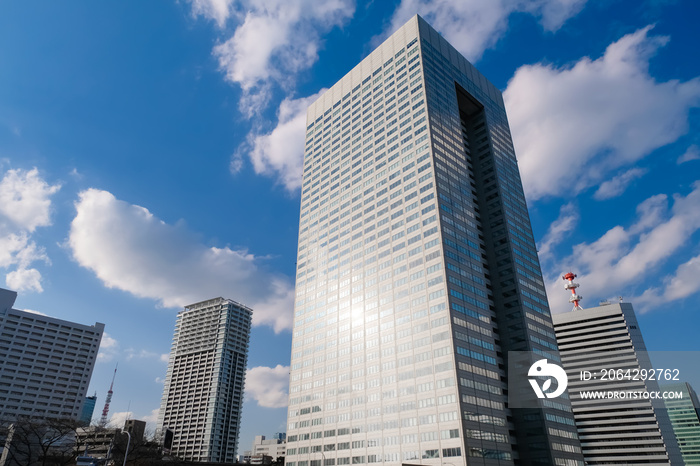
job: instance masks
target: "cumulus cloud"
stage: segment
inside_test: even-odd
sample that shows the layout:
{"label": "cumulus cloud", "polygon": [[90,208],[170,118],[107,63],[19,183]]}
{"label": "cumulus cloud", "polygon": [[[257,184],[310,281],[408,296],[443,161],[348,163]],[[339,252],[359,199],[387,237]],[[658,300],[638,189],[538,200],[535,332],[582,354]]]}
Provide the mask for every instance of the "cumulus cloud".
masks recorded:
{"label": "cumulus cloud", "polygon": [[113,413],[107,423],[108,427],[113,428],[123,428],[126,421],[130,419],[134,419],[134,413],[130,411],[124,412],[117,412]]}
{"label": "cumulus cloud", "polygon": [[246,377],[245,388],[246,395],[252,397],[261,407],[276,408],[286,407],[288,402],[289,366],[278,365],[273,368],[261,366],[248,369]]}
{"label": "cumulus cloud", "polygon": [[600,184],[598,190],[594,193],[593,197],[598,200],[603,200],[616,197],[622,194],[633,181],[643,176],[647,173],[647,169],[637,168],[631,168],[618,175],[615,176],[611,179]]}
{"label": "cumulus cloud", "polygon": [[509,16],[517,11],[531,14],[538,18],[545,29],[549,31],[555,31],[561,27],[565,21],[579,12],[585,4],[587,0],[500,0],[494,1],[472,0],[402,0],[392,17],[390,25],[383,37],[387,36],[401,26],[416,13],[420,14],[466,57],[473,61],[478,60],[486,49],[494,46],[507,30]]}
{"label": "cumulus cloud", "polygon": [[147,425],[147,429],[155,429],[157,426],[158,417],[160,409],[159,407],[155,408],[148,414],[140,417],[140,420],[146,421]]}
{"label": "cumulus cloud", "polygon": [[649,59],[668,41],[667,37],[649,36],[650,26],[625,36],[607,47],[603,56],[595,60],[584,57],[572,66],[560,67],[542,64],[529,65],[519,68],[509,83],[504,95],[526,193],[530,199],[575,194],[597,183],[612,171],[634,163],[658,148],[675,141],[688,131],[688,112],[700,103],[700,77],[684,82],[674,80],[658,82],[648,74]]}
{"label": "cumulus cloud", "polygon": [[240,85],[244,93],[239,106],[246,115],[254,115],[262,108],[269,98],[271,84],[276,82],[286,88],[290,88],[295,74],[310,67],[317,60],[321,42],[321,35],[334,27],[342,25],[354,15],[354,0],[332,0],[321,2],[310,0],[258,0],[238,2],[232,7],[241,21],[233,34],[228,40],[215,46],[213,52],[227,80]]}
{"label": "cumulus cloud", "polygon": [[9,288],[15,290],[32,290],[38,292],[42,292],[43,290],[41,283],[41,274],[37,269],[31,268],[20,268],[10,272],[6,276],[6,283]]}
{"label": "cumulus cloud", "polygon": [[126,291],[138,297],[156,299],[161,306],[178,308],[216,296],[232,299],[253,308],[253,325],[270,325],[277,332],[291,328],[293,303],[293,287],[288,277],[266,271],[263,259],[246,251],[206,246],[182,224],[170,225],[157,218],[145,208],[118,200],[111,193],[95,189],[82,191],[75,205],[77,213],[71,224],[68,241],[74,258],[80,265],[93,271],[105,286]]}
{"label": "cumulus cloud", "polygon": [[[256,173],[275,177],[290,192],[299,189],[302,183],[303,159],[306,129],[306,111],[308,106],[324,93],[325,88],[309,97],[295,99],[285,98],[282,102],[277,113],[278,119],[277,125],[271,132],[262,134],[251,134],[244,150],[248,148],[248,153]],[[234,155],[231,162],[232,171],[239,155]]]}
{"label": "cumulus cloud", "polygon": [[574,230],[579,220],[579,214],[577,209],[572,203],[568,203],[560,208],[559,217],[550,226],[547,232],[539,245],[538,250],[539,256],[541,261],[549,260],[553,258],[553,248],[564,240],[568,233]]}
{"label": "cumulus cloud", "polygon": [[0,181],[0,268],[9,269],[5,278],[6,285],[13,290],[42,292],[41,273],[31,265],[38,260],[49,264],[49,259],[44,250],[31,238],[37,228],[51,225],[51,198],[60,189],[60,185],[50,185],[40,175],[37,169],[27,170],[8,170]]}
{"label": "cumulus cloud", "polygon": [[0,214],[19,228],[32,233],[37,227],[50,225],[50,216],[51,196],[60,189],[60,185],[50,185],[40,177],[37,167],[29,171],[19,170],[9,170],[0,182]]}
{"label": "cumulus cloud", "polygon": [[[581,294],[590,298],[592,303],[597,299],[621,295],[627,296],[635,294],[637,284],[648,278],[681,249],[700,228],[700,181],[696,181],[687,196],[675,195],[672,207],[668,209],[668,198],[663,195],[652,196],[637,207],[637,222],[626,228],[620,225],[613,227],[595,241],[577,244],[572,249],[572,254],[549,269],[553,271],[547,284],[551,307],[556,312],[563,309],[564,297],[561,290],[560,273],[569,269],[569,264],[576,264],[578,281],[581,285]],[[691,293],[685,277],[669,278],[664,289],[653,288],[647,292],[655,296],[678,299]],[[678,269],[690,269],[698,265],[692,260]]]}
{"label": "cumulus cloud", "polygon": [[123,428],[127,420],[134,419],[147,422],[146,433],[148,435],[153,432],[157,426],[158,416],[160,408],[155,408],[147,414],[143,414],[137,415],[131,411],[117,412],[113,413],[107,423],[107,426],[111,428]]}
{"label": "cumulus cloud", "polygon": [[691,145],[686,151],[686,152],[677,159],[677,164],[681,164],[693,160],[700,160],[700,148],[696,145]]}
{"label": "cumulus cloud", "polygon": [[103,332],[102,339],[100,345],[99,351],[97,357],[97,361],[102,362],[108,362],[113,360],[119,353],[119,342],[106,332]]}

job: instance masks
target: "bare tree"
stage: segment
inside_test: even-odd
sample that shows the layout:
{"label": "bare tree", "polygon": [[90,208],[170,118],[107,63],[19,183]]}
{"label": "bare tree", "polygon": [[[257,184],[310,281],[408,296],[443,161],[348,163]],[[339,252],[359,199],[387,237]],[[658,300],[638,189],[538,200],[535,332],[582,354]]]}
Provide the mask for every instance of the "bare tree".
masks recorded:
{"label": "bare tree", "polygon": [[119,433],[115,439],[112,451],[112,458],[116,464],[123,464],[124,454],[127,444],[129,443],[129,446],[126,464],[134,466],[141,465],[149,465],[162,458],[161,446],[155,441],[143,439],[134,439],[127,443],[127,435]]}
{"label": "bare tree", "polygon": [[10,422],[0,423],[3,427],[0,435],[5,437],[5,446],[0,463],[4,466],[66,466],[75,461],[76,455],[76,430],[79,424],[75,421],[68,419],[36,418],[20,418]]}

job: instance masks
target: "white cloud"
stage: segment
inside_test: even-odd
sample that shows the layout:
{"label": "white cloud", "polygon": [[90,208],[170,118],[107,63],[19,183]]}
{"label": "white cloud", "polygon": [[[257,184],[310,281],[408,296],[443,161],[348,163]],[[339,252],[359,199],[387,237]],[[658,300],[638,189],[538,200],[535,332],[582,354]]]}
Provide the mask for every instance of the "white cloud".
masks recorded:
{"label": "white cloud", "polygon": [[76,180],[81,180],[83,179],[83,175],[79,172],[78,172],[77,168],[73,167],[69,173],[69,177],[70,176]]}
{"label": "white cloud", "polygon": [[124,353],[127,361],[135,359],[152,359],[160,361],[162,360],[162,354],[142,349],[138,350],[133,348],[128,348]]}
{"label": "white cloud", "polygon": [[494,46],[507,30],[509,15],[518,12],[529,13],[540,19],[544,28],[549,31],[554,31],[560,28],[566,20],[578,13],[585,6],[586,0],[496,0],[489,1],[476,0],[402,0],[392,17],[390,25],[383,38],[400,27],[417,12],[436,29],[467,58],[473,61],[478,60],[486,49]]}
{"label": "white cloud", "polygon": [[295,74],[310,67],[317,59],[321,42],[320,35],[337,26],[343,25],[354,13],[354,2],[350,0],[332,0],[321,2],[310,0],[258,0],[240,2],[235,7],[241,20],[232,37],[215,47],[213,52],[228,80],[241,86],[243,94],[240,104],[241,110],[249,116],[257,113],[268,100],[271,82],[276,82],[288,89],[293,82]]}
{"label": "white cloud", "polygon": [[261,407],[276,408],[287,407],[288,401],[289,367],[278,365],[273,368],[261,366],[248,369],[246,377],[245,388],[246,395],[252,397]]}
{"label": "white cloud", "polygon": [[641,296],[632,299],[637,309],[641,312],[646,312],[660,305],[686,298],[700,292],[700,281],[696,278],[700,276],[700,254],[679,266],[673,275],[669,275],[662,280],[661,286],[651,287],[645,290]]}
{"label": "white cloud", "polygon": [[691,145],[682,156],[677,159],[677,164],[681,164],[689,161],[696,160],[700,160],[700,148],[696,145]]}
{"label": "white cloud", "polygon": [[68,242],[75,260],[81,265],[93,271],[107,287],[123,290],[139,297],[155,299],[164,307],[180,307],[218,296],[235,300],[252,308],[254,325],[270,325],[277,332],[291,328],[293,304],[293,287],[288,277],[268,272],[264,266],[264,260],[246,251],[206,246],[182,224],[170,225],[157,218],[145,208],[118,200],[109,192],[92,189],[80,193],[76,206],[77,213],[71,225]]}
{"label": "white cloud", "polygon": [[41,178],[37,168],[28,171],[18,170],[9,170],[0,182],[0,215],[12,222],[18,227],[32,233],[38,226],[47,226],[51,224],[50,219],[51,196],[60,189],[60,185],[49,185],[45,180]]}
{"label": "white cloud", "polygon": [[31,268],[20,268],[10,272],[6,276],[6,284],[11,289],[20,291],[27,290],[32,290],[38,292],[42,292],[43,290],[41,283],[41,274],[37,269]]}
{"label": "white cloud", "polygon": [[130,411],[124,412],[117,412],[113,413],[107,423],[108,427],[115,428],[123,428],[126,420],[134,419],[134,413]]}
{"label": "white cloud", "polygon": [[[560,281],[559,274],[573,266],[579,276],[577,282],[581,284],[580,294],[590,297],[592,302],[598,299],[621,295],[625,296],[634,295],[639,283],[648,278],[663,264],[683,247],[694,233],[700,230],[700,180],[693,185],[693,190],[686,196],[675,195],[672,209],[667,209],[667,197],[663,195],[652,196],[637,207],[638,222],[627,228],[619,225],[612,228],[599,238],[591,243],[581,243],[574,246],[571,255],[563,260],[555,267],[550,267],[554,272],[548,281],[548,294],[553,311],[563,309],[564,297]],[[669,291],[669,296],[681,296],[687,288],[680,283],[674,286],[678,291]]]}
{"label": "white cloud", "polygon": [[700,103],[700,77],[683,83],[677,80],[658,82],[648,74],[649,59],[668,41],[667,37],[649,36],[650,26],[622,38],[607,48],[603,57],[595,60],[584,57],[572,66],[559,68],[543,64],[530,65],[519,68],[509,83],[504,95],[525,189],[530,199],[576,194],[604,178],[610,171],[632,164],[658,148],[675,141],[688,130],[688,111]]}
{"label": "white cloud", "polygon": [[612,198],[621,195],[633,181],[643,176],[647,173],[647,169],[637,168],[631,168],[618,175],[615,176],[611,179],[600,184],[598,190],[594,193],[593,197],[598,200],[603,200]]}
{"label": "white cloud", "polygon": [[[317,93],[308,97],[296,99],[285,98],[281,103],[278,112],[278,122],[276,127],[270,132],[266,134],[253,134],[249,136],[249,156],[256,173],[271,176],[276,176],[278,180],[289,191],[294,191],[300,188],[302,183],[303,159],[306,129],[306,108],[325,92],[325,88]],[[233,165],[236,156],[234,154]]]}
{"label": "white cloud", "polygon": [[572,203],[568,203],[560,208],[559,217],[550,226],[538,247],[538,254],[541,261],[551,260],[553,256],[553,248],[562,242],[566,235],[574,229],[578,223],[579,219],[579,214],[577,209]]}
{"label": "white cloud", "polygon": [[102,339],[100,345],[99,351],[97,357],[97,361],[104,362],[108,362],[113,360],[119,353],[119,344],[117,340],[112,337],[107,332],[103,332]]}
{"label": "white cloud", "polygon": [[238,151],[232,155],[230,162],[229,169],[231,173],[235,175],[240,172],[243,167],[243,158],[241,153],[242,152]]}
{"label": "white cloud", "polygon": [[216,22],[219,27],[223,27],[229,17],[231,12],[230,10],[233,0],[190,0],[192,7],[192,13],[195,15],[201,15]]}
{"label": "white cloud", "polygon": [[661,223],[668,213],[668,196],[664,194],[659,194],[650,197],[639,204],[636,209],[637,217],[637,222],[628,229],[631,234],[637,234],[648,230]]}
{"label": "white cloud", "polygon": [[143,421],[147,423],[145,435],[148,438],[153,433],[157,426],[158,417],[160,408],[156,408],[144,415],[136,415],[133,411],[117,412],[113,413],[107,423],[108,428],[117,428],[122,429],[126,421],[132,419]]}
{"label": "white cloud", "polygon": [[155,408],[148,414],[139,418],[139,420],[145,421],[148,425],[147,429],[156,428],[159,414],[160,408]]}
{"label": "white cloud", "polygon": [[37,228],[51,225],[51,197],[60,189],[60,185],[50,185],[39,174],[37,168],[29,170],[8,170],[0,181],[0,268],[10,269],[6,275],[5,281],[7,286],[17,291],[42,291],[40,271],[30,265],[37,261],[50,262],[43,248],[38,246],[31,238]]}

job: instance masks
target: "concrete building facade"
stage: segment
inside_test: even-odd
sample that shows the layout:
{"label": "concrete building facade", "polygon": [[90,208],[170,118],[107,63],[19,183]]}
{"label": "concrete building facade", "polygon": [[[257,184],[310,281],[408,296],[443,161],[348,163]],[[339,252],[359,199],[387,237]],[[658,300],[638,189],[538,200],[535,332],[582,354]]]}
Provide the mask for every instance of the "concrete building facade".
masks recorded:
{"label": "concrete building facade", "polygon": [[127,435],[123,433],[128,431],[132,438],[129,443],[133,446],[143,441],[146,427],[146,422],[141,420],[129,419],[125,421],[123,428],[112,427],[90,426],[76,429],[76,445],[79,456],[84,456],[102,459],[106,459],[115,442],[121,443],[122,452],[128,441]]}
{"label": "concrete building facade", "polygon": [[279,457],[285,457],[286,447],[286,442],[279,438],[267,439],[264,435],[259,435],[255,437],[250,453],[252,457],[254,457],[262,455],[270,457],[275,460]]}
{"label": "concrete building facade", "polygon": [[62,418],[76,420],[80,417],[104,330],[104,324],[84,325],[12,308],[17,296],[16,292],[0,288],[0,376],[0,421],[11,421],[19,417]]}
{"label": "concrete building facade", "polygon": [[171,454],[183,459],[204,462],[234,462],[238,439],[252,315],[252,310],[232,300],[221,298],[216,298],[187,306],[178,315],[168,367],[158,423],[161,432],[168,428],[174,433]]}
{"label": "concrete building facade", "polygon": [[568,401],[549,402],[536,409],[509,410],[506,406],[507,351],[529,351],[558,360],[557,346],[501,92],[422,19],[416,15],[308,108],[303,172],[287,436],[287,466],[331,466],[349,464],[532,464],[583,465],[583,460]]}
{"label": "concrete building facade", "polygon": [[[628,303],[615,303],[553,315],[554,328],[559,346],[562,365],[569,378],[568,390],[586,464],[683,464],[666,409],[662,401],[631,397],[624,399],[583,399],[580,393],[599,391],[651,392],[660,390],[655,380],[630,379],[610,380],[595,372],[600,369],[630,371],[648,370],[652,367],[632,305]],[[592,372],[590,380],[581,380],[580,372],[585,370]]]}

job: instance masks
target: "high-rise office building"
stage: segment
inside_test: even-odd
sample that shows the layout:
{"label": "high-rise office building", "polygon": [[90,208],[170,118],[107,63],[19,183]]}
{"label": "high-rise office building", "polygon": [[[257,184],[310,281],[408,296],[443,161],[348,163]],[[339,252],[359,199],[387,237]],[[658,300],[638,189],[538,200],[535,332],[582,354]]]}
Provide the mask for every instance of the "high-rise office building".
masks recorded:
{"label": "high-rise office building", "polygon": [[506,405],[507,351],[530,351],[558,361],[557,346],[501,93],[423,19],[416,15],[308,108],[303,174],[287,438],[288,466],[326,466],[375,463],[468,464],[584,464],[568,401],[543,403],[541,408],[510,410]]}
{"label": "high-rise office building", "polygon": [[252,310],[229,299],[216,298],[187,306],[178,314],[165,383],[158,424],[162,432],[169,428],[173,433],[172,454],[185,460],[219,462],[234,462],[238,439],[252,315]]}
{"label": "high-rise office building", "polygon": [[632,305],[628,303],[609,303],[602,306],[553,315],[554,328],[560,350],[562,365],[569,375],[569,394],[586,464],[683,464],[668,416],[663,401],[639,397],[612,399],[583,399],[580,393],[598,391],[647,392],[660,391],[656,380],[631,379],[625,378],[612,382],[598,374],[582,381],[581,371],[596,371],[602,368],[626,371],[650,370],[652,367]]}
{"label": "high-rise office building", "polygon": [[97,401],[97,397],[98,396],[95,395],[86,397],[83,406],[79,419],[80,423],[86,426],[90,425],[94,411],[95,406]]}
{"label": "high-rise office building", "polygon": [[681,454],[686,465],[700,465],[700,402],[696,393],[688,383],[675,383],[662,386],[662,388],[668,391],[682,393],[682,398],[677,398],[664,400],[673,429]]}
{"label": "high-rise office building", "polygon": [[0,288],[0,368],[0,423],[22,417],[79,419],[104,330],[104,324],[99,323],[89,326],[12,308],[17,296],[16,292]]}

